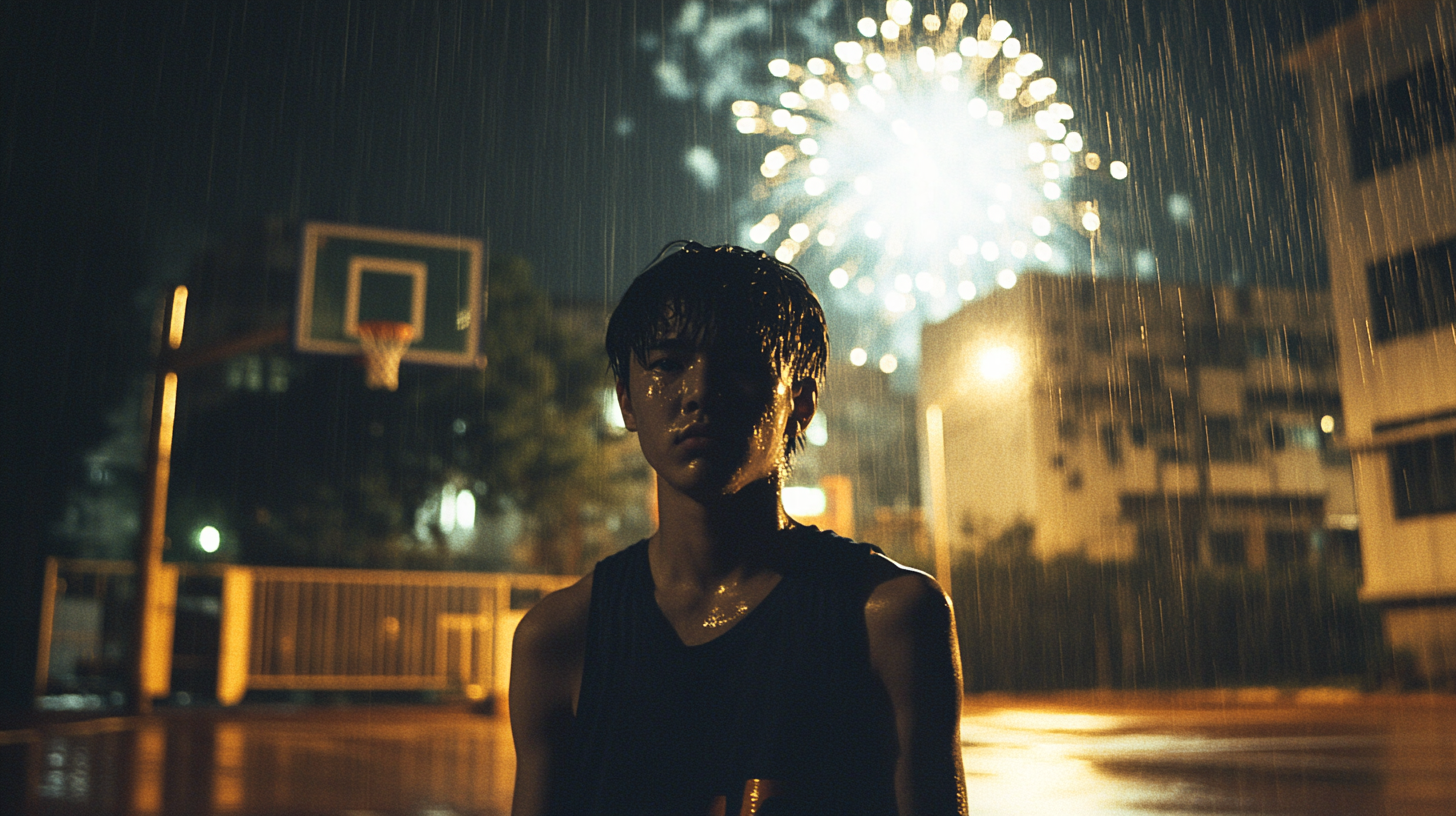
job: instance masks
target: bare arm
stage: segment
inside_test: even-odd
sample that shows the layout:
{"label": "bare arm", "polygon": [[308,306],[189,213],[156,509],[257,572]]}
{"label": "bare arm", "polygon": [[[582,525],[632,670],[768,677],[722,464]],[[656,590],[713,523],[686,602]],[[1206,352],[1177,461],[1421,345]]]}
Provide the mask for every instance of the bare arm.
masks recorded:
{"label": "bare arm", "polygon": [[871,661],[888,693],[894,711],[899,749],[895,771],[895,786],[900,816],[939,814],[967,814],[968,807],[959,740],[962,681],[955,626],[949,600],[932,577],[919,572],[896,570],[898,574],[877,585],[866,605]]}
{"label": "bare arm", "polygon": [[591,575],[576,584],[542,599],[522,619],[513,641],[509,697],[510,718],[517,762],[512,808],[513,816],[539,816],[559,811],[561,803],[558,798],[562,789],[576,700],[580,687],[591,593]]}

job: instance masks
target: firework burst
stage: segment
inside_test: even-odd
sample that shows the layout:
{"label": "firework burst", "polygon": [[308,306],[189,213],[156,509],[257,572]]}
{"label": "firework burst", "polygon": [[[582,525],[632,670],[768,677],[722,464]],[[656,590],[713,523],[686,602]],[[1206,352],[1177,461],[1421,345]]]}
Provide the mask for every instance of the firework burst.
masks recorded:
{"label": "firework burst", "polygon": [[1070,105],[1057,100],[1057,80],[1045,74],[1043,58],[1024,48],[1009,22],[986,15],[972,26],[965,3],[953,3],[944,19],[931,13],[917,19],[909,0],[890,0],[884,21],[866,17],[858,23],[859,38],[835,43],[831,53],[798,64],[774,58],[767,69],[778,82],[776,99],[737,99],[731,106],[740,133],[778,143],[764,154],[758,183],[745,207],[745,240],[829,283],[829,299],[853,339],[852,363],[878,359],[887,371],[918,356],[918,329],[923,321],[944,319],[964,302],[996,286],[1010,288],[1023,268],[1069,271],[1092,251],[1102,227],[1097,199],[1090,194],[1089,176],[1126,179],[1127,166],[1088,150]]}

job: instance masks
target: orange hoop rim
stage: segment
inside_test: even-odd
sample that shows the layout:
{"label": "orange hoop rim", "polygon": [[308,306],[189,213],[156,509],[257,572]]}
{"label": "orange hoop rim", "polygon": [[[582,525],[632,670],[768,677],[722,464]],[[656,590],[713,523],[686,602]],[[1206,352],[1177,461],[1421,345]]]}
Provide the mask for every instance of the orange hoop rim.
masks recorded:
{"label": "orange hoop rim", "polygon": [[362,321],[357,324],[357,329],[361,339],[389,342],[409,342],[414,339],[415,333],[413,326],[405,322],[381,320]]}

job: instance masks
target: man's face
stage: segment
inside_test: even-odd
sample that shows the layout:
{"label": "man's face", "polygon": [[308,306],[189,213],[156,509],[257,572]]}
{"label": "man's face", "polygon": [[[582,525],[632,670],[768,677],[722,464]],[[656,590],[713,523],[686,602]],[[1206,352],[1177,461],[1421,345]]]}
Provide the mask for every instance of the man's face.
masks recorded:
{"label": "man's face", "polygon": [[628,381],[616,384],[626,427],[638,433],[642,452],[662,482],[683,494],[702,501],[734,494],[749,484],[778,475],[783,465],[786,440],[806,427],[815,410],[817,391],[812,378],[795,383],[751,342],[706,342],[670,332],[650,347],[644,360],[631,359]]}

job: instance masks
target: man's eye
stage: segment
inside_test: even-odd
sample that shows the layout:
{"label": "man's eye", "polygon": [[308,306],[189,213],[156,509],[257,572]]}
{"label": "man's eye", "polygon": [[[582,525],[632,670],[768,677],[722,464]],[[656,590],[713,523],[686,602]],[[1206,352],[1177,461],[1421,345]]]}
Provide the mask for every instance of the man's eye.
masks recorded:
{"label": "man's eye", "polygon": [[670,372],[679,370],[683,367],[680,362],[672,358],[664,357],[650,362],[648,366],[649,370],[664,372]]}

